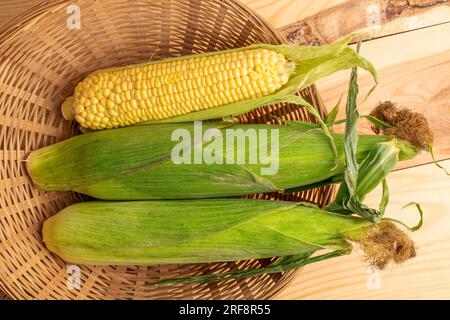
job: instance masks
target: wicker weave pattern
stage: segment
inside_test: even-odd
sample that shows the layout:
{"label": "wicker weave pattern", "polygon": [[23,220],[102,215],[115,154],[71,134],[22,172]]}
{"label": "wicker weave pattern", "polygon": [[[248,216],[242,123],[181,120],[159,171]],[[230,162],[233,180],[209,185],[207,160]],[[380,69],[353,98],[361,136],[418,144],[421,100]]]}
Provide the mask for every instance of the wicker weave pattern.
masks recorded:
{"label": "wicker weave pattern", "polygon": [[[261,276],[255,278],[216,284],[186,285],[158,288],[144,286],[145,282],[162,278],[216,271],[258,267],[267,264],[270,260],[192,265],[81,267],[81,290],[69,290],[66,286],[66,264],[47,250],[42,242],[40,230],[44,220],[70,204],[83,200],[82,196],[68,192],[43,192],[33,188],[26,174],[23,160],[30,151],[60,141],[76,134],[79,127],[63,120],[59,108],[63,100],[72,93],[77,82],[93,70],[194,53],[245,46],[254,43],[280,43],[283,39],[257,16],[232,0],[199,0],[145,1],[119,0],[97,1],[80,0],[76,1],[47,1],[11,21],[0,33],[0,216],[0,287],[15,299],[171,299],[182,298],[209,299],[268,298],[286,285],[294,273]],[[287,105],[277,105],[252,111],[240,117],[242,122],[263,123],[276,122],[270,114],[289,119],[311,120],[303,108]],[[288,196],[288,200],[308,200],[322,204],[327,203],[332,196],[332,188],[323,188]],[[82,25],[81,30],[66,29],[67,6],[74,3],[81,7]],[[324,111],[313,87],[300,93],[323,113]],[[260,195],[261,198],[275,198],[279,195]]]}

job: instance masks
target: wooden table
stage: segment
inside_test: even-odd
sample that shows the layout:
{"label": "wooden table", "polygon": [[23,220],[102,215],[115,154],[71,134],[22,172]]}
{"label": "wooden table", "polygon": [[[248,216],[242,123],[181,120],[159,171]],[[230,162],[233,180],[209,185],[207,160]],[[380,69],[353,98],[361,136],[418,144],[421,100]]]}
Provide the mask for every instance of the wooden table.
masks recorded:
{"label": "wooden table", "polygon": [[[367,113],[380,101],[390,100],[425,114],[432,128],[435,138],[435,150],[440,163],[450,169],[450,132],[450,1],[411,0],[407,1],[361,0],[288,0],[280,1],[258,0],[243,0],[246,4],[263,16],[284,33],[292,43],[328,43],[350,33],[357,32],[364,34],[366,39],[361,49],[361,54],[374,63],[379,71],[380,85],[367,101],[359,107],[361,114]],[[450,299],[450,178],[432,164],[428,153],[401,165],[388,178],[391,194],[391,201],[387,211],[387,216],[399,218],[411,224],[417,223],[418,215],[411,209],[401,210],[402,206],[411,201],[421,202],[425,213],[425,221],[422,229],[411,235],[418,247],[418,257],[400,266],[395,266],[376,275],[360,258],[361,252],[306,267],[299,272],[293,283],[275,298],[280,299],[441,299]],[[317,87],[327,107],[335,106],[341,94],[345,93],[349,76],[349,72],[340,72],[318,82]],[[372,84],[368,75],[361,72],[360,81],[361,93],[367,92]],[[380,198],[380,189],[367,198],[368,205],[376,206]],[[367,123],[363,123],[360,129],[364,132],[370,132]]]}
{"label": "wooden table", "polygon": [[[435,152],[440,164],[450,169],[450,0],[333,0],[243,0],[243,2],[269,21],[294,43],[324,44],[354,32],[362,33],[367,40],[363,44],[361,53],[375,64],[379,71],[381,84],[366,102],[360,105],[360,113],[367,113],[380,101],[390,100],[425,114],[429,121],[435,136]],[[426,299],[450,299],[450,178],[432,164],[428,153],[402,165],[388,177],[391,193],[391,202],[386,214],[412,224],[418,220],[417,213],[410,209],[401,210],[402,206],[411,201],[421,202],[425,213],[425,223],[421,230],[411,235],[418,246],[418,257],[404,265],[392,267],[378,274],[361,261],[361,253],[357,250],[352,255],[327,261],[306,267],[300,271],[292,284],[274,298],[279,299]],[[349,72],[341,72],[318,82],[317,86],[326,105],[334,106],[341,95],[346,92]],[[41,0],[3,0],[0,6],[0,25],[21,11]],[[368,74],[360,73],[360,92],[367,92],[371,85]],[[376,190],[367,200],[368,204],[376,206],[380,197],[380,191]],[[361,132],[368,132],[368,123],[360,123]]]}

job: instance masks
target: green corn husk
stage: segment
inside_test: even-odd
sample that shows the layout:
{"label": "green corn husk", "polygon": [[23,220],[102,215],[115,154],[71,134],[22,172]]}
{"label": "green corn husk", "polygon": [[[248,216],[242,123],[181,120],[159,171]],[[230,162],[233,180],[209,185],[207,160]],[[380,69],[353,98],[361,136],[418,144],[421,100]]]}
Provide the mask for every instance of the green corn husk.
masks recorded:
{"label": "green corn husk", "polygon": [[[340,134],[333,134],[338,153],[339,163],[335,168],[335,158],[325,133],[319,129],[307,129],[295,126],[253,125],[238,125],[228,126],[216,123],[203,123],[203,131],[214,128],[222,132],[225,141],[232,140],[227,129],[265,129],[269,133],[276,129],[279,134],[279,152],[278,171],[273,175],[261,175],[262,169],[268,167],[267,162],[263,164],[258,156],[256,164],[226,164],[226,156],[232,148],[236,157],[240,151],[248,155],[258,153],[258,145],[246,143],[244,147],[237,144],[228,148],[225,142],[215,150],[215,155],[221,155],[224,164],[179,164],[172,162],[171,154],[178,141],[171,141],[171,135],[177,129],[184,128],[194,137],[194,124],[167,124],[140,126],[91,133],[75,137],[31,153],[27,162],[28,172],[37,188],[48,190],[71,190],[100,199],[115,200],[178,199],[225,197],[263,192],[284,191],[303,186],[307,187],[341,181],[344,169],[344,137]],[[360,136],[356,156],[358,162],[364,160],[375,146],[387,142],[392,151],[386,155],[394,155],[394,161],[408,159],[416,155],[420,151],[404,141],[385,136]],[[271,140],[269,136],[265,144],[259,146],[271,151]],[[384,153],[378,163],[382,171]],[[191,150],[193,161],[195,151]]]}
{"label": "green corn husk", "polygon": [[[292,264],[293,256],[305,258],[320,250],[336,251],[342,254],[352,251],[349,241],[358,242],[367,247],[374,231],[383,231],[384,223],[376,225],[363,218],[332,213],[318,208],[291,202],[265,201],[237,199],[211,199],[205,200],[151,201],[117,202],[87,202],[71,205],[46,221],[43,228],[43,239],[47,247],[67,262],[87,265],[130,264],[167,264],[200,263],[287,256],[292,258],[279,261],[275,266],[280,265]],[[407,241],[395,239],[395,241],[405,242],[402,250],[413,245]],[[389,233],[385,232],[383,241],[387,243],[391,241]],[[395,252],[391,256],[383,258],[383,264],[394,258]],[[379,258],[378,254],[372,253],[371,258]],[[368,251],[381,249],[373,246]]]}

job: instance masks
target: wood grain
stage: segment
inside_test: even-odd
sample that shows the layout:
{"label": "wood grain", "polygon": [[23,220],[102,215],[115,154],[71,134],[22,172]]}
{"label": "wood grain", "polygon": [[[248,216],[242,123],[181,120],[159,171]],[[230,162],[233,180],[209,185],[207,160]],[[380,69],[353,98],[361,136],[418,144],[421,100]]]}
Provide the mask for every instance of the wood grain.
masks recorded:
{"label": "wood grain", "polygon": [[[418,222],[418,215],[414,208],[401,209],[407,202],[414,201],[421,203],[425,213],[423,228],[409,236],[415,241],[418,251],[416,258],[400,266],[392,266],[380,273],[381,281],[381,288],[369,290],[367,286],[370,274],[366,263],[361,260],[361,253],[359,249],[350,255],[308,266],[299,272],[292,284],[282,292],[275,299],[419,299],[423,298],[432,299],[448,299],[450,291],[450,270],[449,266],[450,256],[450,215],[446,214],[450,211],[450,178],[432,164],[414,168],[396,171],[389,176],[388,180],[391,191],[391,200],[386,216],[397,218],[412,226]],[[367,198],[367,203],[374,207],[378,204],[381,194],[380,190],[376,190]],[[450,167],[450,161],[446,161],[441,164]]]}
{"label": "wood grain", "polygon": [[[438,159],[450,159],[450,77],[450,37],[444,37],[445,34],[450,34],[450,23],[396,35],[373,40],[363,43],[360,53],[375,64],[379,72],[380,84],[365,103],[360,104],[359,109],[361,114],[368,114],[381,101],[390,100],[415,111],[423,113],[427,118],[435,137],[434,149]],[[318,81],[317,85],[326,106],[334,106],[343,93],[345,100],[349,76],[349,72],[340,72]],[[361,102],[374,83],[366,72],[360,72],[359,82],[361,94],[359,98]],[[402,163],[399,168],[412,166],[431,162],[431,157],[426,153],[410,161]],[[361,121],[360,132],[365,133],[371,132],[369,123]],[[344,109],[343,105],[337,118],[344,118]],[[427,39],[427,46],[417,39]],[[342,131],[344,127],[339,127],[337,131]]]}
{"label": "wood grain", "polygon": [[450,21],[450,6],[448,0],[425,0],[421,1],[403,0],[398,1],[386,0],[350,0],[321,11],[296,22],[280,28],[290,42],[298,44],[322,44],[332,42],[348,34],[355,33],[361,34],[364,39],[370,39],[425,27]]}
{"label": "wood grain", "polygon": [[242,2],[268,20],[275,28],[281,28],[293,23],[299,21],[316,14],[322,11],[348,1],[346,0],[313,0],[315,1],[306,0],[240,0]]}

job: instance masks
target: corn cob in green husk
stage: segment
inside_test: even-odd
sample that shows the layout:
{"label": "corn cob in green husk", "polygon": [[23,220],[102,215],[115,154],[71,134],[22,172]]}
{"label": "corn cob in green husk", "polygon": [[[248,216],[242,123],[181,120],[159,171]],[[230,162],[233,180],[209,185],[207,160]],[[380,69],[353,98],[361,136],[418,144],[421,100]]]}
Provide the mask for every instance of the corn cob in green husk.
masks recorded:
{"label": "corn cob in green husk", "polygon": [[[27,163],[28,172],[37,188],[48,190],[71,190],[100,199],[113,200],[180,199],[223,197],[275,191],[284,192],[293,188],[341,181],[344,168],[344,137],[340,134],[333,134],[338,153],[339,163],[335,168],[335,157],[325,133],[319,129],[307,129],[295,126],[257,125],[235,125],[231,126],[214,123],[203,123],[203,132],[213,129],[222,134],[223,140],[219,146],[212,141],[203,144],[194,144],[195,124],[166,124],[139,126],[84,134],[33,152],[29,155]],[[378,159],[375,175],[385,176],[393,167],[398,160],[410,159],[420,151],[404,141],[385,136],[368,136],[362,135],[359,140],[356,156],[358,163],[368,157]],[[190,155],[191,163],[176,164],[172,152],[180,144],[179,140],[172,141],[172,133],[181,129],[190,134],[192,148],[185,152]],[[235,144],[230,146],[225,142],[233,140],[237,129],[246,132],[250,129],[259,132],[266,130],[268,138],[260,143]],[[205,163],[195,164],[195,154],[197,149],[207,150],[213,143],[216,147],[213,155],[222,162],[209,164]],[[273,157],[272,165],[266,160],[257,156],[254,164],[249,163],[249,155],[259,155],[262,149],[268,150],[268,158]],[[273,140],[271,138],[276,132],[278,136],[278,154],[271,154]],[[247,155],[246,163],[238,164],[237,158],[239,154]],[[371,150],[380,143],[384,146],[382,154]],[[228,154],[233,154],[235,158],[232,164],[227,164]],[[276,168],[269,174],[263,174],[264,170],[272,166]]]}
{"label": "corn cob in green husk", "polygon": [[320,78],[340,70],[349,69],[356,66],[366,69],[376,77],[376,72],[373,66],[347,45],[352,37],[348,37],[333,44],[316,47],[289,45],[279,45],[259,44],[244,48],[186,56],[131,66],[96,71],[87,77],[77,85],[73,97],[68,98],[62,107],[63,116],[69,120],[76,119],[83,127],[95,130],[121,127],[144,122],[181,122],[219,118],[241,114],[261,106],[291,99],[296,92],[307,87]]}
{"label": "corn cob in green husk", "polygon": [[[363,218],[333,213],[300,203],[236,199],[208,199],[204,200],[105,202],[85,202],[70,206],[46,221],[43,228],[43,239],[47,247],[67,262],[87,265],[128,264],[171,264],[200,263],[276,257],[285,257],[268,268],[257,272],[278,272],[314,261],[313,254],[324,250],[333,252],[324,257],[346,254],[351,251],[351,242],[359,243],[369,256],[370,261],[383,268],[390,261],[401,262],[415,255],[414,246],[407,236],[391,223],[385,222],[374,224]],[[214,278],[202,280],[211,281],[220,279]]]}

